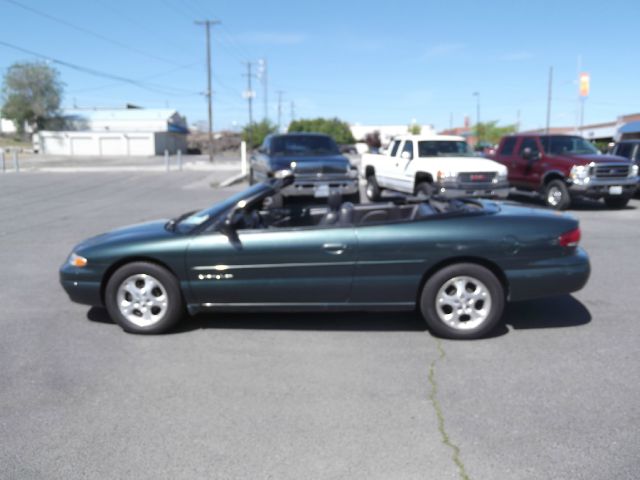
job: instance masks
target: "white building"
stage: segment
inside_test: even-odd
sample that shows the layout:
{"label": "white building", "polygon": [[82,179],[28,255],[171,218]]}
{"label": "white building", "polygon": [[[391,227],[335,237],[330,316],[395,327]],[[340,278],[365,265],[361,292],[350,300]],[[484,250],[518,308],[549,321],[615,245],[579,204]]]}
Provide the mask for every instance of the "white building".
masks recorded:
{"label": "white building", "polygon": [[0,118],[0,134],[12,134],[16,133],[17,129],[14,122],[11,120]]}
{"label": "white building", "polygon": [[55,155],[111,156],[145,156],[162,155],[166,149],[173,155],[179,150],[186,154],[188,129],[185,117],[179,115],[177,111],[169,109],[139,109],[94,110],[68,110],[63,113],[74,129],[65,131],[41,131],[34,135],[34,149],[44,154]]}
{"label": "white building", "polygon": [[[350,129],[357,142],[359,142],[365,139],[366,135],[376,131],[379,132],[382,145],[385,146],[395,137],[399,135],[403,135],[409,132],[409,124],[395,125],[371,125],[351,124]],[[435,128],[431,125],[420,125],[422,135],[436,135]]]}

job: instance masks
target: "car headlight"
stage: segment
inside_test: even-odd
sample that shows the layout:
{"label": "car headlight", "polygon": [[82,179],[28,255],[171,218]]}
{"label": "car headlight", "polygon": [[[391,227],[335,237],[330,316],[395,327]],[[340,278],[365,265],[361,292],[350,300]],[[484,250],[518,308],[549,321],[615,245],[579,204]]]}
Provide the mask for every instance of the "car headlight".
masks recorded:
{"label": "car headlight", "polygon": [[493,183],[499,183],[506,182],[508,179],[508,174],[506,169],[497,172],[497,175],[493,178]]}
{"label": "car headlight", "polygon": [[86,258],[79,255],[74,252],[69,257],[68,263],[72,266],[76,267],[81,268],[87,265],[88,261]]}
{"label": "car headlight", "polygon": [[572,181],[579,183],[584,183],[588,179],[589,175],[589,166],[582,165],[572,166],[570,173],[570,177]]}
{"label": "car headlight", "polygon": [[437,182],[439,183],[452,182],[456,182],[458,178],[457,173],[448,171],[443,171],[439,170],[437,173]]}
{"label": "car headlight", "polygon": [[640,167],[636,164],[633,164],[630,170],[629,176],[632,177],[638,176],[639,168]]}

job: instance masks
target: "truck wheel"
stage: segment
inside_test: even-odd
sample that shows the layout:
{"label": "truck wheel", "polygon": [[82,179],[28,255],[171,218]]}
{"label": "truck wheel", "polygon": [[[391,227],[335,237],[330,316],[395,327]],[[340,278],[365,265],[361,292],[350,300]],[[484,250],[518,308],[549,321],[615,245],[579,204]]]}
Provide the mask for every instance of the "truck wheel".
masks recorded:
{"label": "truck wheel", "polygon": [[177,323],[184,315],[184,304],[178,282],[172,273],[160,266],[150,262],[132,262],[121,267],[112,275],[107,284],[105,291],[105,305],[111,318],[119,324],[122,329],[130,333],[149,334],[156,334],[165,332]]}
{"label": "truck wheel", "polygon": [[415,188],[415,192],[416,196],[422,196],[428,198],[432,197],[434,192],[434,188],[432,184],[427,182],[420,182]]}
{"label": "truck wheel", "polygon": [[250,168],[249,172],[249,176],[248,181],[250,186],[254,185],[256,183],[254,175],[254,172],[252,168]]}
{"label": "truck wheel", "polygon": [[551,181],[545,186],[544,197],[545,203],[550,207],[559,210],[564,210],[568,208],[571,202],[570,194],[566,185],[562,180],[556,179]]}
{"label": "truck wheel", "polygon": [[631,198],[627,196],[608,196],[604,198],[605,205],[612,209],[620,209],[625,208]]}
{"label": "truck wheel", "polygon": [[505,299],[503,286],[493,273],[487,269],[479,265],[471,263],[461,263],[448,266],[435,273],[426,283],[422,291],[420,301],[420,310],[426,322],[432,331],[438,335],[448,338],[457,339],[474,339],[484,336],[494,328],[500,320],[504,309]]}
{"label": "truck wheel", "polygon": [[381,194],[381,189],[378,184],[374,175],[370,175],[367,180],[365,191],[367,197],[370,201],[375,202],[380,200]]}

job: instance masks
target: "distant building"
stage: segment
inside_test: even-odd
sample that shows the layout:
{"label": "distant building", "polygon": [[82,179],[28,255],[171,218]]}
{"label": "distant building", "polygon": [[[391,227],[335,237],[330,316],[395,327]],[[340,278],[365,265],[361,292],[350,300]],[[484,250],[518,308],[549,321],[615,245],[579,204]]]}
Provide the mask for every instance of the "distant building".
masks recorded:
{"label": "distant building", "polygon": [[[640,113],[619,116],[613,121],[594,124],[588,124],[578,128],[576,126],[556,127],[551,127],[548,133],[557,134],[579,135],[589,140],[611,142],[631,138],[640,138]],[[546,133],[545,127],[540,129],[530,130],[522,133]]]}
{"label": "distant building", "polygon": [[11,120],[0,118],[0,134],[11,134],[16,133],[17,129],[14,122]]}
{"label": "distant building", "polygon": [[145,156],[162,155],[165,150],[174,155],[178,150],[187,153],[187,135],[188,131],[186,119],[175,110],[169,109],[155,109],[128,108],[124,109],[94,110],[67,110],[63,112],[68,130],[61,131],[40,131],[34,135],[34,149],[43,154],[83,156]]}
{"label": "distant building", "polygon": [[[388,145],[395,136],[407,134],[409,130],[409,124],[397,125],[370,125],[352,124],[350,127],[351,132],[356,141],[360,142],[364,140],[367,134],[370,134],[376,131],[379,132],[381,142],[383,146]],[[422,135],[435,134],[435,128],[431,125],[420,125]]]}

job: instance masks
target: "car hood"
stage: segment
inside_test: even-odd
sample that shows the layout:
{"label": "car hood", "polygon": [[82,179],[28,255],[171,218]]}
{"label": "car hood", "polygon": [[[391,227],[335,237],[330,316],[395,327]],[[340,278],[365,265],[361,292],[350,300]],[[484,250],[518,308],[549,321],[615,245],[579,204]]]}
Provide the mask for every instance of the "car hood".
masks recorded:
{"label": "car hood", "polygon": [[138,241],[143,242],[165,239],[173,236],[176,234],[165,229],[168,220],[158,220],[155,221],[132,225],[116,229],[88,239],[80,243],[76,248],[76,252],[92,248],[123,243],[130,243]]}
{"label": "car hood", "polygon": [[612,155],[586,154],[582,155],[564,155],[559,157],[574,163],[578,162],[585,165],[591,163],[605,163],[603,164],[612,163],[631,163],[628,159],[624,157]]}
{"label": "car hood", "polygon": [[[335,173],[345,173],[350,166],[349,160],[345,157],[341,155],[319,156],[304,156],[288,155],[286,156],[280,156],[272,158],[272,166],[276,169],[292,169],[295,174]],[[295,162],[295,168],[292,168],[292,162]]]}
{"label": "car hood", "polygon": [[444,169],[455,172],[493,172],[506,171],[506,167],[498,162],[485,158],[473,156],[450,156],[445,157],[421,157],[420,160],[429,161],[433,161],[437,169]]}

